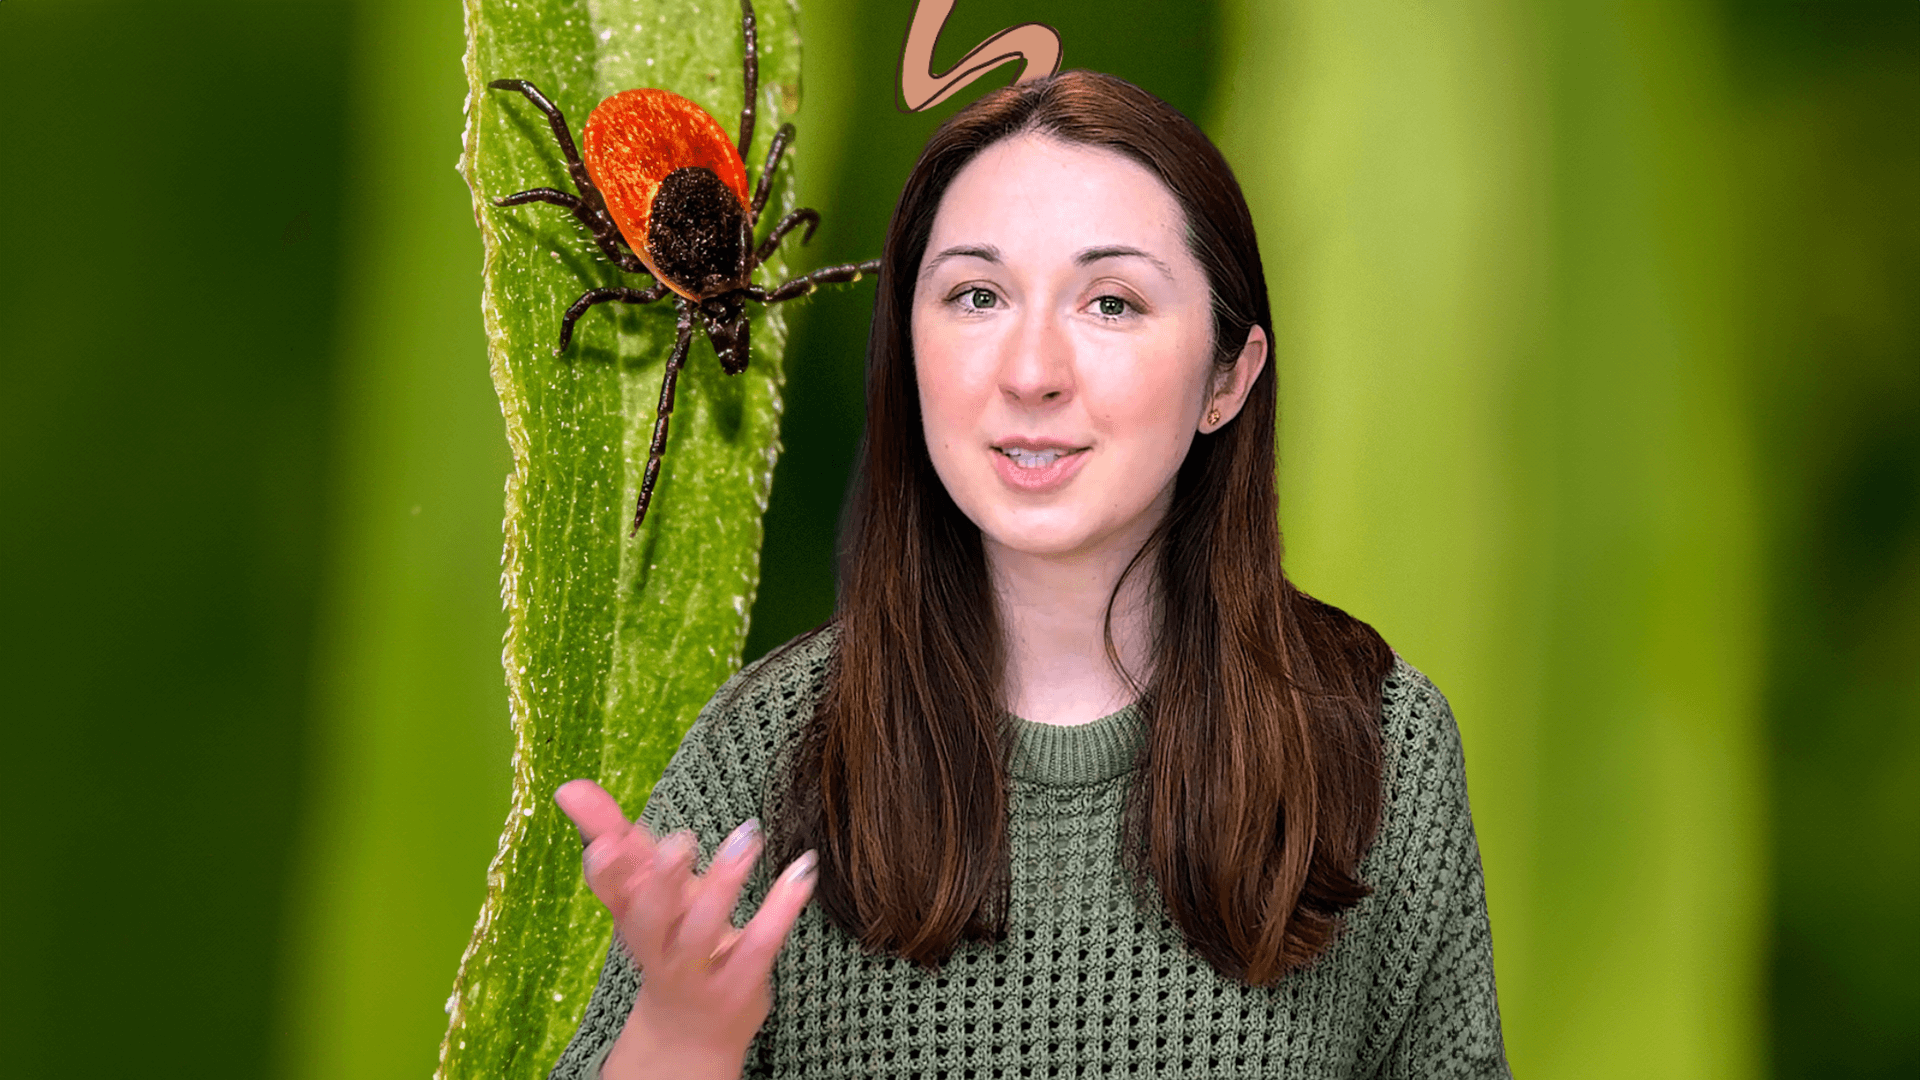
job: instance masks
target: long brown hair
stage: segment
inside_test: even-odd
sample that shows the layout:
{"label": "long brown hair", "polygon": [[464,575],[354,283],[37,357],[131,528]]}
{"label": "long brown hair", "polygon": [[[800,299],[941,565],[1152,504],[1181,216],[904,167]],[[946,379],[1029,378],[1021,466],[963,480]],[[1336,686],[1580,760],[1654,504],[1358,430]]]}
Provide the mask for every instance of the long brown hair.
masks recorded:
{"label": "long brown hair", "polygon": [[[821,859],[816,895],[828,918],[870,948],[938,967],[961,941],[1004,938],[1010,899],[1008,767],[1013,736],[1000,695],[1006,655],[978,527],[957,509],[935,472],[924,442],[910,333],[911,295],[939,203],[952,178],[984,147],[1022,132],[1122,152],[1157,174],[1185,211],[1190,248],[1207,274],[1213,301],[1216,376],[1230,369],[1255,324],[1273,341],[1270,307],[1249,211],[1227,163],[1193,123],[1154,96],[1112,76],[1074,71],[992,92],[950,119],[932,136],[901,193],[886,237],[868,353],[866,430],[842,533],[836,649],[817,711],[791,749],[768,829],[775,866],[812,847]],[[1341,914],[1369,892],[1356,870],[1380,818],[1380,706],[1391,650],[1367,624],[1301,593],[1282,575],[1275,481],[1276,365],[1266,364],[1237,418],[1195,441],[1176,478],[1171,510],[1126,571],[1155,558],[1159,584],[1153,670],[1139,700],[1148,727],[1128,794],[1122,849],[1143,899],[1156,887],[1168,915],[1194,949],[1223,974],[1256,985],[1272,983],[1330,946]]]}

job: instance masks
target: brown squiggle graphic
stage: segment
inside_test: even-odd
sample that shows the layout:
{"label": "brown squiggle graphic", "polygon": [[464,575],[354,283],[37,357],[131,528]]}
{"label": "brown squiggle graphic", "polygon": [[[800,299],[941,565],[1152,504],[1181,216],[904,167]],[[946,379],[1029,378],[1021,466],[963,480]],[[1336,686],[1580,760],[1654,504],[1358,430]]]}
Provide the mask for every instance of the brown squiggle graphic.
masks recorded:
{"label": "brown squiggle graphic", "polygon": [[934,46],[957,0],[919,0],[905,41],[901,60],[899,84],[906,112],[921,111],[940,103],[994,68],[1018,60],[1026,65],[1018,81],[1024,82],[1048,76],[1059,70],[1062,49],[1058,32],[1044,23],[1026,23],[1002,31],[978,45],[945,73],[936,75],[931,71]]}

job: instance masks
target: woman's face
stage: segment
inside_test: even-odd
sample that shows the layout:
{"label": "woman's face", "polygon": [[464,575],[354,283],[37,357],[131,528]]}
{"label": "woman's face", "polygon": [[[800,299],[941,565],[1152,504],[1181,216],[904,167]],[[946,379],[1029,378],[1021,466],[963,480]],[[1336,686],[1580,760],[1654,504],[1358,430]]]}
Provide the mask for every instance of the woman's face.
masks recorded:
{"label": "woman's face", "polygon": [[[1171,193],[1147,168],[1116,152],[1024,134],[985,148],[955,177],[939,205],[915,287],[911,329],[924,431],[933,465],[957,506],[981,529],[988,549],[1042,556],[1091,554],[1117,544],[1130,555],[1170,506],[1173,479],[1196,433],[1230,421],[1265,356],[1260,330],[1223,396],[1208,397],[1213,324],[1208,282],[1186,245],[1184,215]],[[1208,424],[1206,413],[1217,406],[1221,418]]]}

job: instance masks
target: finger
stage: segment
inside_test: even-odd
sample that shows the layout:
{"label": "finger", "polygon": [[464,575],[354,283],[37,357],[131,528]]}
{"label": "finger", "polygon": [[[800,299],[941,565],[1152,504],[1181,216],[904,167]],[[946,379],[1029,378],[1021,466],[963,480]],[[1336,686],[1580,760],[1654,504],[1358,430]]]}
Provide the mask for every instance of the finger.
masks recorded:
{"label": "finger", "polygon": [[640,866],[650,861],[654,856],[658,843],[643,822],[636,821],[622,828],[602,833],[586,846],[582,854],[583,863],[590,878],[597,876],[616,882],[621,881]]}
{"label": "finger", "polygon": [[680,932],[687,948],[703,949],[709,957],[725,932],[731,929],[731,913],[737,903],[741,888],[752,867],[760,845],[759,822],[751,817],[734,830],[722,844],[706,874],[698,879]]}
{"label": "finger", "polygon": [[583,854],[584,876],[590,888],[618,921],[624,918],[635,894],[634,882],[640,871],[651,865],[657,847],[644,823],[634,822],[624,832],[603,834],[587,846]]}
{"label": "finger", "polygon": [[576,779],[561,786],[555,793],[555,801],[581,832],[583,843],[590,844],[603,834],[623,832],[629,824],[617,801],[594,781],[587,779]]}
{"label": "finger", "polygon": [[697,847],[690,832],[681,831],[661,841],[648,865],[635,874],[626,920],[621,927],[630,947],[643,966],[661,967],[687,906],[687,887],[691,880],[689,872]]}
{"label": "finger", "polygon": [[783,945],[794,923],[812,895],[817,878],[817,855],[809,850],[789,864],[769,891],[759,909],[730,947],[730,962],[737,962],[756,971],[771,970],[773,957]]}
{"label": "finger", "polygon": [[711,969],[718,970],[724,967],[733,953],[733,949],[742,935],[742,931],[729,927],[709,956],[708,965]]}

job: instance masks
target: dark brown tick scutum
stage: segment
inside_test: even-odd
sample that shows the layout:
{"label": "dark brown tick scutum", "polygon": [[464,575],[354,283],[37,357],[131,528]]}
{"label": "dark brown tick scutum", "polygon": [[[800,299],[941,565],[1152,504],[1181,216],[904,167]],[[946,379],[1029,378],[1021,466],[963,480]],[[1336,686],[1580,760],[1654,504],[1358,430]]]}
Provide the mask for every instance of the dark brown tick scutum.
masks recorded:
{"label": "dark brown tick scutum", "polygon": [[745,255],[744,245],[746,218],[738,199],[712,171],[701,166],[676,169],[662,180],[653,202],[647,244],[656,271],[665,279],[695,296],[703,298],[744,285]]}

